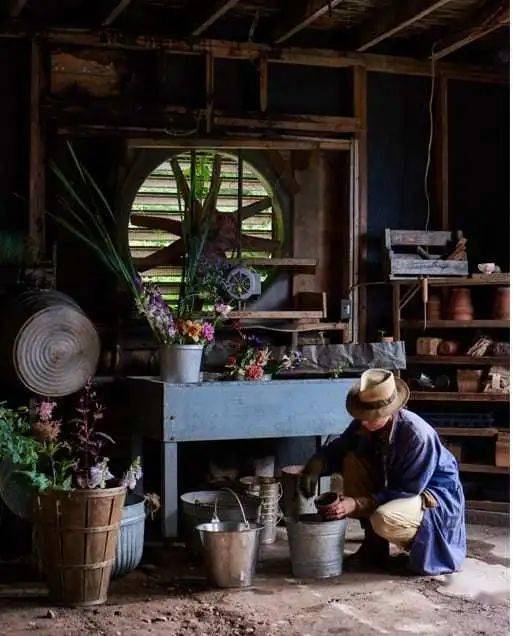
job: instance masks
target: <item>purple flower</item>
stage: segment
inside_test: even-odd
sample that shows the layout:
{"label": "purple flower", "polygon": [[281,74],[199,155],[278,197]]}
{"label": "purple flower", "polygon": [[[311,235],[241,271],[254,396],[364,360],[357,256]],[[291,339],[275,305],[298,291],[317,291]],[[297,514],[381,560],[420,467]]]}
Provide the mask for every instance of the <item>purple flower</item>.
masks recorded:
{"label": "purple flower", "polygon": [[216,303],[214,307],[216,313],[219,314],[222,318],[226,318],[233,308],[231,305],[222,303]]}
{"label": "purple flower", "polygon": [[205,322],[202,327],[202,336],[207,342],[211,342],[214,338],[215,329],[213,325],[211,323]]}

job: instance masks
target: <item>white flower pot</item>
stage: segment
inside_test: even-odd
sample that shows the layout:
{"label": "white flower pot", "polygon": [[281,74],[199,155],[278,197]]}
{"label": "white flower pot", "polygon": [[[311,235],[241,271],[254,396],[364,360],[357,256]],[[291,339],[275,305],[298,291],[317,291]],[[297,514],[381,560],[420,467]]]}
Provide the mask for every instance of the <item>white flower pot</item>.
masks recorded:
{"label": "white flower pot", "polygon": [[204,345],[200,344],[196,345],[176,345],[169,345],[161,346],[160,351],[160,371],[162,380],[166,382],[175,383],[198,383],[200,380],[200,371]]}

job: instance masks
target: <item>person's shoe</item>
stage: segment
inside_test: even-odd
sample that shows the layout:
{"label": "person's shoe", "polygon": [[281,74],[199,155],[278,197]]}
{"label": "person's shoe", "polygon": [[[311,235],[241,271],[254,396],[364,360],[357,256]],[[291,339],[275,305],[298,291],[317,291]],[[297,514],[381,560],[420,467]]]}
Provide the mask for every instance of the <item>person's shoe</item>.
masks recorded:
{"label": "person's shoe", "polygon": [[363,571],[382,570],[387,568],[389,558],[389,545],[387,541],[379,537],[373,533],[372,534],[367,531],[364,540],[358,550],[354,553],[344,558],[344,569],[348,571]]}

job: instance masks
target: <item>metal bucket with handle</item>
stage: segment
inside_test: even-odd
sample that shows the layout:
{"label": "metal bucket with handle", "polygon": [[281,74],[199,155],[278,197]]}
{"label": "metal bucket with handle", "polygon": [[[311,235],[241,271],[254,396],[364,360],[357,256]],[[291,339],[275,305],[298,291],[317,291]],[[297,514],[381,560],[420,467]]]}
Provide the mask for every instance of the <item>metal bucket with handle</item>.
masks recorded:
{"label": "metal bucket with handle", "polygon": [[240,507],[243,522],[226,521],[221,523],[218,516],[218,504],[219,496],[216,498],[213,515],[210,523],[202,523],[196,527],[201,539],[208,580],[216,586],[223,588],[251,586],[257,562],[261,533],[264,526],[258,523],[251,523],[247,521],[244,509],[237,494],[229,488],[224,488],[219,492],[228,491],[235,497]]}

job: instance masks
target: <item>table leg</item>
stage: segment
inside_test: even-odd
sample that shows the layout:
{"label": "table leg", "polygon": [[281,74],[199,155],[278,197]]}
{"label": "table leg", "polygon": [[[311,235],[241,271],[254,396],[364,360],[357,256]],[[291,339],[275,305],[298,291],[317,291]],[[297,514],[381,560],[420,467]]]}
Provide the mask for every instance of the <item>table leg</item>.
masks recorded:
{"label": "table leg", "polygon": [[164,538],[174,538],[178,536],[178,444],[171,442],[164,442],[162,445],[162,533]]}

